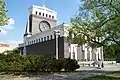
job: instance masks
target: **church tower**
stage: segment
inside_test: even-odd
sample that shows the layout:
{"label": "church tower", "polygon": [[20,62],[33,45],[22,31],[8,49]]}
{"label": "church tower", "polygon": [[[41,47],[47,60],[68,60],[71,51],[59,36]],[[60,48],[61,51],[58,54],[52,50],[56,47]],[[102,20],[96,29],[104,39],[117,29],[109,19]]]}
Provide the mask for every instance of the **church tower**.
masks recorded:
{"label": "church tower", "polygon": [[56,22],[57,20],[56,15],[57,17],[57,12],[53,11],[54,10],[49,9],[44,6],[40,7],[42,6],[36,6],[34,5],[30,8],[29,9],[28,22],[27,23],[25,32],[24,37],[28,36],[29,35],[35,35],[36,34],[44,31],[52,28],[56,26]]}

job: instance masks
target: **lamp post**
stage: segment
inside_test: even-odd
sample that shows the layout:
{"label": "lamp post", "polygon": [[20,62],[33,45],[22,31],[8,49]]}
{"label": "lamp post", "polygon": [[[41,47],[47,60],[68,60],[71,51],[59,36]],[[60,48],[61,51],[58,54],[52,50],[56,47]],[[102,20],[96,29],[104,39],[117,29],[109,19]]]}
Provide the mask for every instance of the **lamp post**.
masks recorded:
{"label": "lamp post", "polygon": [[56,49],[56,59],[60,58],[57,56],[59,56],[58,53],[58,38],[60,34],[60,30],[54,30],[55,37],[56,41],[55,39],[56,43],[56,47],[55,45]]}

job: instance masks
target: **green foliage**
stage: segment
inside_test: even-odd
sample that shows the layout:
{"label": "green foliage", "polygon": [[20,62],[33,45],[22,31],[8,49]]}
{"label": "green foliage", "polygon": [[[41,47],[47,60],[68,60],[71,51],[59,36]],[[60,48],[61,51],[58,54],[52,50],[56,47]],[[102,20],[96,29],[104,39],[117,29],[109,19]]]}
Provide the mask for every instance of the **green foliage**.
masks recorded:
{"label": "green foliage", "polygon": [[69,58],[67,59],[65,59],[64,63],[64,67],[65,71],[74,71],[80,67],[77,63],[77,61],[75,60],[73,60]]}
{"label": "green foliage", "polygon": [[19,49],[18,48],[14,48],[16,49],[4,51],[2,54],[6,53],[9,54],[11,53],[12,55],[13,53],[16,54],[16,53],[19,54]]}
{"label": "green foliage", "polygon": [[25,61],[24,57],[21,56],[17,54],[10,54],[6,55],[0,54],[1,58],[0,56],[0,65],[1,63],[0,67],[0,71],[23,71],[24,68],[26,64]]}
{"label": "green foliage", "polygon": [[0,26],[3,26],[8,24],[8,19],[7,14],[6,11],[7,13],[6,6],[5,0],[0,0]]}
{"label": "green foliage", "polygon": [[117,58],[116,56],[117,60],[116,58],[117,63],[120,63],[120,50],[118,50],[116,51],[117,55],[116,54]]}
{"label": "green foliage", "polygon": [[78,67],[79,69],[79,67],[76,61],[75,60],[67,59],[62,58],[57,60],[56,59],[52,57],[38,56],[32,55],[24,56],[14,53],[9,53],[8,55],[0,54],[0,72],[14,72],[12,73],[17,72],[54,72],[58,71],[56,72],[63,70],[61,69],[65,69],[65,71],[75,71]]}
{"label": "green foliage", "polygon": [[120,0],[81,0],[82,5],[80,7],[79,12],[74,18],[73,17],[71,21],[73,25],[73,27],[71,29],[73,33],[74,35],[75,33],[75,39],[77,43],[86,43],[86,42],[91,46],[96,47],[108,45],[115,44],[119,46],[120,49],[120,4],[119,6]]}
{"label": "green foliage", "polygon": [[104,47],[104,59],[114,59],[114,61],[117,57],[118,52],[117,51],[119,50],[116,44],[111,44],[113,45],[105,46]]}

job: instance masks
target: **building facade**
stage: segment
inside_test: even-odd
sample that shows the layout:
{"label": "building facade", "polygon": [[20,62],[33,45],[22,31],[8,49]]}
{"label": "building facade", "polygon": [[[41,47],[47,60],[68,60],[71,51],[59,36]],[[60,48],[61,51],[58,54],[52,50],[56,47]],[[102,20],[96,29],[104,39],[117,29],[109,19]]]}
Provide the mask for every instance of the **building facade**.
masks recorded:
{"label": "building facade", "polygon": [[103,58],[103,52],[102,48],[100,48],[92,49],[92,48],[87,46],[87,44],[83,45],[73,44],[69,44],[67,37],[70,36],[67,33],[66,28],[68,28],[71,26],[67,24],[62,23],[64,24],[58,25],[56,24],[57,20],[57,12],[54,11],[50,9],[45,7],[46,6],[36,6],[34,5],[30,8],[29,9],[28,20],[26,25],[26,29],[24,35],[24,43],[20,44],[19,43],[19,48],[22,55],[28,55],[32,54],[39,55],[51,56],[55,56],[59,58],[60,57],[75,59],[80,61],[89,60],[87,61],[94,60],[98,60]]}
{"label": "building facade", "polygon": [[0,42],[0,53],[4,53],[5,51],[9,51],[14,49],[14,47],[6,43]]}

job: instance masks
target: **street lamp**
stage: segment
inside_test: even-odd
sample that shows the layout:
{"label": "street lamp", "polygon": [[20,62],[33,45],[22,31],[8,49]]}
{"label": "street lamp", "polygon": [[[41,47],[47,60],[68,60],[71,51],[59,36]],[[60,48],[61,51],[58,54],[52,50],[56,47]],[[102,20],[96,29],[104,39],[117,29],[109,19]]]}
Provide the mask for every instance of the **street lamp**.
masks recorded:
{"label": "street lamp", "polygon": [[58,38],[60,34],[60,30],[54,30],[54,33],[56,41],[56,58],[57,60],[59,55],[58,54]]}

